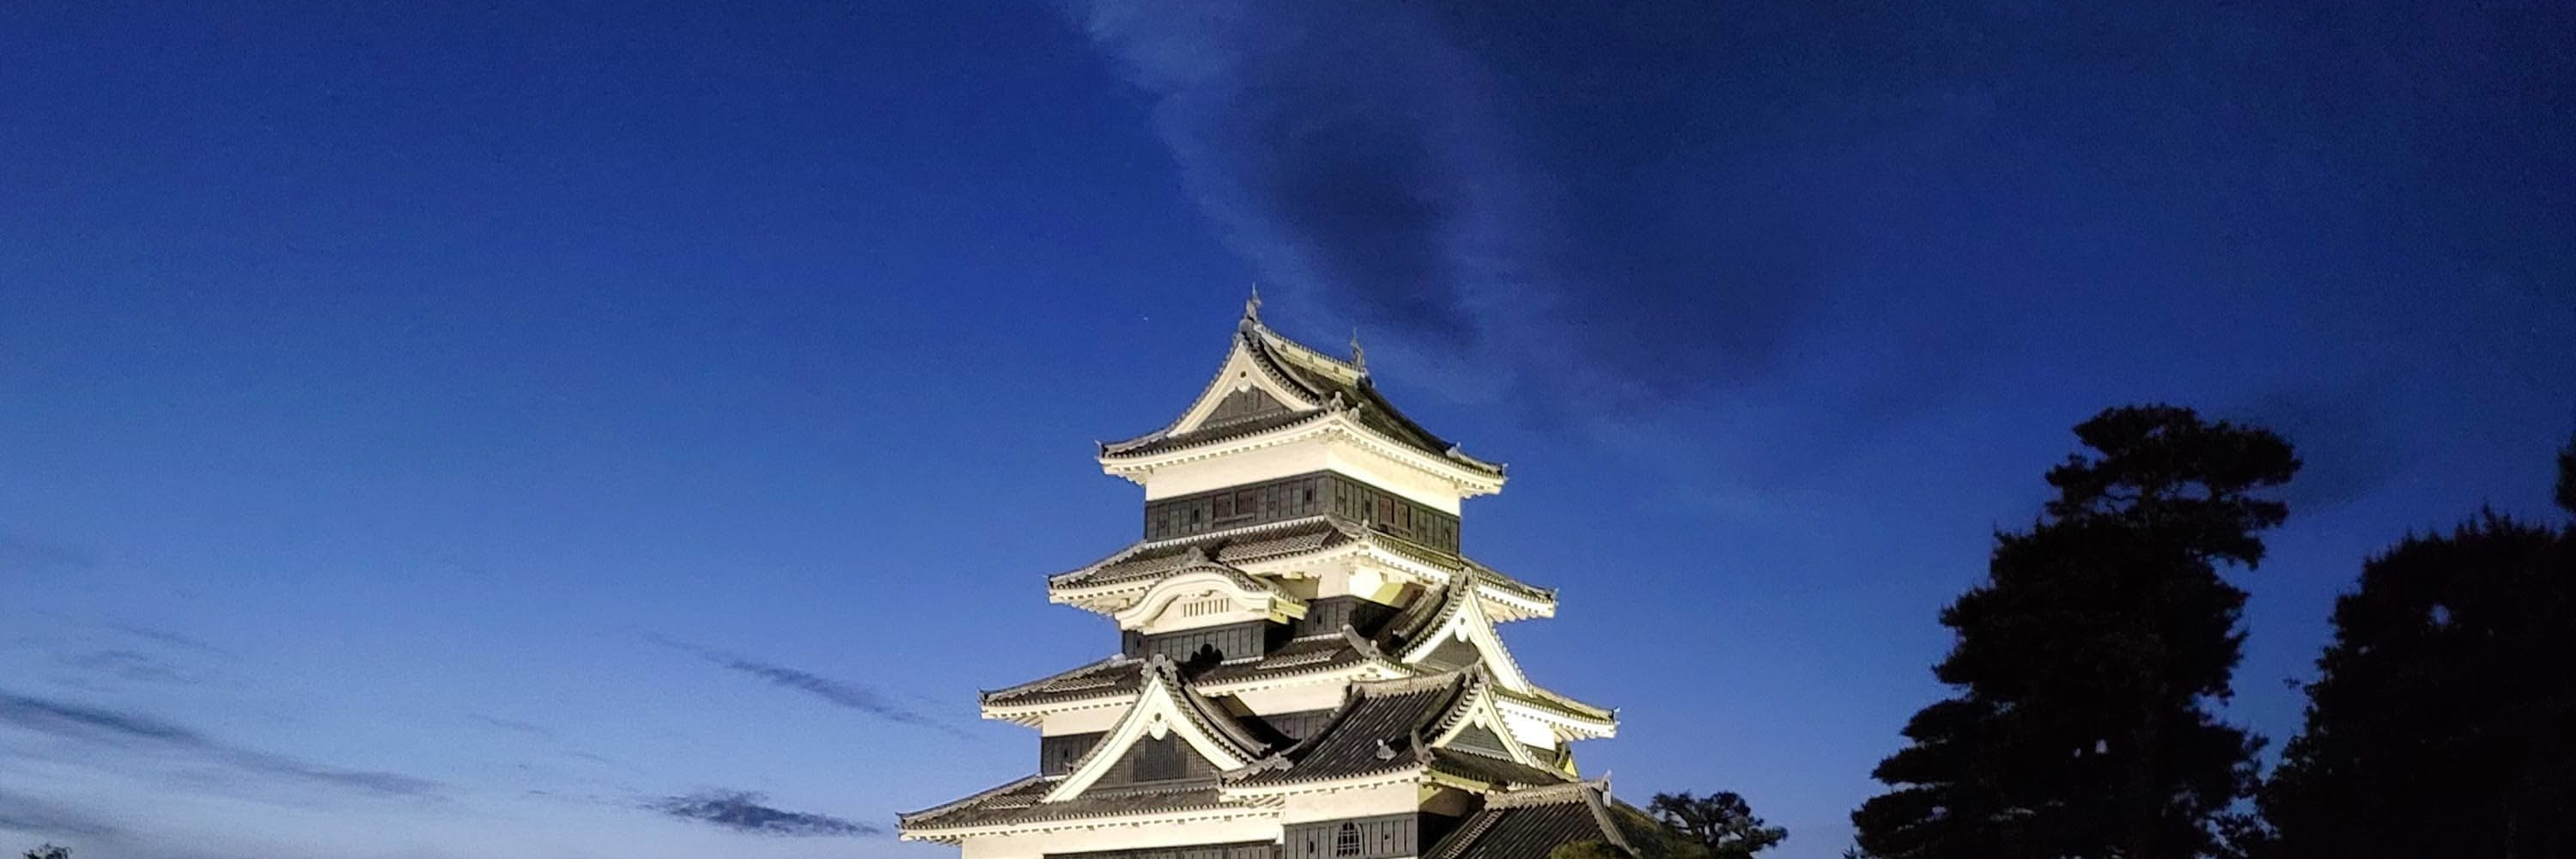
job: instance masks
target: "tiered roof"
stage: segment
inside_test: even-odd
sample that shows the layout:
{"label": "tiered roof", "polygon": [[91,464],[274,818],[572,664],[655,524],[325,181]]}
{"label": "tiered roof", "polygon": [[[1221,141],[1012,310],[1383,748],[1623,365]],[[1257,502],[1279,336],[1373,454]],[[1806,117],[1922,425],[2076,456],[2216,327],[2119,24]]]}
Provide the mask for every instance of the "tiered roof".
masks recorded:
{"label": "tiered roof", "polygon": [[[1292,403],[1271,402],[1225,421],[1204,423],[1184,430],[1178,421],[1160,430],[1126,440],[1102,444],[1100,455],[1103,461],[1148,457],[1255,435],[1320,420],[1330,415],[1347,414],[1368,430],[1406,448],[1496,479],[1504,475],[1504,466],[1467,455],[1455,445],[1415,423],[1378,393],[1363,364],[1332,357],[1283,337],[1262,324],[1250,306],[1236,331],[1237,346],[1247,352],[1264,374],[1303,402]],[[1211,391],[1226,380],[1221,376],[1210,383]]]}
{"label": "tiered roof", "polygon": [[[1445,638],[1444,631],[1473,605],[1480,610],[1486,605],[1478,592],[1492,581],[1472,569],[1454,585],[1417,596],[1406,608],[1367,634],[1345,625],[1332,632],[1297,637],[1258,657],[1225,661],[1184,678],[1198,692],[1219,695],[1314,675],[1348,671],[1358,680],[1390,679],[1423,673],[1427,669],[1404,657],[1411,651],[1427,651]],[[1146,658],[1115,655],[1040,679],[981,694],[981,709],[987,717],[1031,725],[1045,712],[1118,703],[1133,698],[1144,685]],[[1494,695],[1585,733],[1605,735],[1615,726],[1615,711],[1591,705],[1527,682],[1511,659],[1497,644],[1484,670],[1506,674],[1511,682],[1495,686]]]}
{"label": "tiered roof", "polygon": [[[1338,632],[1297,638],[1259,658],[1229,661],[1204,669],[1188,678],[1191,687],[1210,694],[1308,675],[1375,665],[1388,677],[1410,672],[1385,657],[1374,642],[1343,626]],[[1131,698],[1144,686],[1146,658],[1117,655],[1029,683],[982,693],[982,707],[991,718],[1006,718],[1013,710],[1039,710],[1091,702],[1109,703]]]}
{"label": "tiered roof", "polygon": [[1424,859],[1545,859],[1556,846],[1598,840],[1633,852],[1616,819],[1619,812],[1606,797],[1608,789],[1604,782],[1578,782],[1491,794],[1482,809],[1463,822],[1456,830],[1422,855]]}
{"label": "tiered roof", "polygon": [[1419,567],[1442,583],[1472,577],[1492,599],[1495,619],[1504,621],[1553,615],[1558,597],[1553,589],[1531,585],[1458,554],[1426,547],[1333,514],[1326,514],[1162,540],[1139,541],[1098,561],[1049,577],[1050,601],[1112,611],[1170,574],[1198,564],[1212,563],[1233,568],[1299,559],[1344,550],[1364,551]]}
{"label": "tiered roof", "polygon": [[1554,784],[1569,780],[1565,774],[1524,761],[1439,745],[1475,719],[1490,689],[1491,677],[1479,668],[1439,675],[1353,684],[1346,700],[1318,733],[1272,754],[1244,769],[1227,775],[1229,783],[1238,789],[1278,787],[1422,771],[1488,786]]}
{"label": "tiered roof", "polygon": [[[1555,592],[1515,580],[1454,550],[1433,548],[1333,512],[1164,540],[1141,540],[1091,564],[1049,578],[1050,599],[1112,616],[1138,638],[1129,651],[1194,647],[1211,628],[1222,642],[1253,634],[1259,651],[1185,665],[1165,656],[1110,656],[1039,680],[981,694],[985,717],[1038,726],[1088,746],[1049,747],[1049,770],[900,818],[904,838],[956,842],[985,835],[1233,819],[1278,821],[1291,796],[1403,783],[1462,792],[1481,799],[1476,810],[1423,855],[1425,859],[1541,859],[1554,846],[1593,839],[1624,845],[1605,786],[1576,781],[1562,742],[1615,731],[1614,712],[1528,684],[1495,632],[1495,623],[1554,615]],[[1270,330],[1249,305],[1225,364],[1193,406],[1161,431],[1100,446],[1105,470],[1150,485],[1152,493],[1213,493],[1286,461],[1417,494],[1410,500],[1454,517],[1457,498],[1499,491],[1503,466],[1474,458],[1424,428],[1379,395],[1354,344],[1348,361],[1300,345]],[[1254,449],[1283,448],[1278,456],[1207,468],[1203,462]],[[1181,743],[1198,756],[1174,770],[1171,756]],[[1323,696],[1338,690],[1341,700],[1327,713]],[[1342,621],[1281,643],[1277,637]],[[1081,753],[1067,765],[1052,749]]]}

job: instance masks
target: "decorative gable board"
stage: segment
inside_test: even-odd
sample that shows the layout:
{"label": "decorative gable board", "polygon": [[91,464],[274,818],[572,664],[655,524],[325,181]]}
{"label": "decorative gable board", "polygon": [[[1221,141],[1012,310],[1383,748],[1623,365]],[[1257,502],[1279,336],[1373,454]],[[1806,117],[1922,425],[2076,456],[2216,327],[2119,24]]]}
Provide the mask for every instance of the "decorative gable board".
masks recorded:
{"label": "decorative gable board", "polygon": [[1096,787],[1155,783],[1188,779],[1214,778],[1220,770],[1176,735],[1168,735],[1162,738],[1141,738],[1132,745],[1095,784]]}
{"label": "decorative gable board", "polygon": [[1289,408],[1261,389],[1246,387],[1228,394],[1211,410],[1202,423],[1201,427],[1215,427],[1238,421],[1287,412]]}
{"label": "decorative gable board", "polygon": [[1399,660],[1407,664],[1422,664],[1445,650],[1453,659],[1458,652],[1449,646],[1453,642],[1470,643],[1481,653],[1481,663],[1499,684],[1517,692],[1527,692],[1532,688],[1505,646],[1490,618],[1482,608],[1483,602],[1472,579],[1462,579],[1443,596],[1443,618],[1433,630],[1407,647]]}
{"label": "decorative gable board", "polygon": [[[1284,411],[1315,408],[1322,405],[1311,394],[1293,387],[1274,376],[1275,372],[1262,366],[1244,337],[1238,336],[1221,369],[1198,400],[1165,432],[1169,435],[1187,433],[1215,423],[1214,415],[1231,404],[1236,409],[1257,407],[1257,402],[1236,398],[1240,393],[1257,392]],[[1245,420],[1242,416],[1231,420]]]}
{"label": "decorative gable board", "polygon": [[1503,758],[1514,757],[1510,746],[1492,730],[1482,725],[1469,725],[1450,740],[1450,746]]}
{"label": "decorative gable board", "polygon": [[1477,662],[1483,654],[1472,642],[1454,637],[1446,639],[1419,660],[1419,664],[1434,671],[1456,670]]}
{"label": "decorative gable board", "polygon": [[[1144,688],[1113,729],[1043,798],[1046,803],[1073,799],[1124,766],[1129,777],[1135,777],[1130,752],[1137,744],[1172,739],[1193,750],[1214,773],[1247,765],[1256,750],[1241,747],[1251,741],[1240,738],[1240,727],[1223,713],[1202,713],[1190,691],[1178,685],[1169,665],[1157,659]],[[1200,725],[1199,719],[1224,720],[1223,727],[1212,730],[1234,732],[1223,737]],[[1163,772],[1165,758],[1155,758],[1153,774]]]}

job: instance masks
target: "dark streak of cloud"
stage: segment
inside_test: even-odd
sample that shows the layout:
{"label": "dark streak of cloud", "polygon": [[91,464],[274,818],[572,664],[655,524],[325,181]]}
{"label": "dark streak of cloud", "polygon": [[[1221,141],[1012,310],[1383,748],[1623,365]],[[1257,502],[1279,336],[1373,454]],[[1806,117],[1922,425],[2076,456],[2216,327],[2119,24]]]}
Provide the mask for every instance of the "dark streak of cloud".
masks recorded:
{"label": "dark streak of cloud", "polygon": [[[1269,281],[1305,286],[1370,326],[1449,359],[1497,359],[1526,385],[1623,401],[1745,379],[1766,370],[1796,322],[1811,310],[1826,274],[1823,229],[1780,171],[1744,170],[1711,143],[1722,138],[1706,81],[1724,72],[1709,16],[1629,7],[1584,17],[1442,9],[1435,4],[1340,3],[1171,5],[1105,0],[1081,7],[1082,27],[1157,104],[1155,121],[1202,206]],[[1621,50],[1526,51],[1526,47],[1616,42]],[[1643,323],[1699,333],[1641,332]]]}
{"label": "dark streak of cloud", "polygon": [[21,534],[0,531],[0,571],[27,574],[82,571],[94,568],[97,564],[93,553],[80,547],[43,540]]}
{"label": "dark streak of cloud", "polygon": [[757,793],[734,791],[711,791],[691,795],[662,798],[646,804],[646,808],[677,819],[701,823],[749,834],[806,837],[830,836],[837,837],[873,836],[882,834],[882,829],[873,825],[821,814],[785,811],[762,804],[766,797]]}
{"label": "dark streak of cloud", "polygon": [[101,676],[134,683],[169,684],[183,684],[197,682],[197,677],[151,655],[131,650],[113,649],[62,654],[56,659],[60,665],[93,676]]}
{"label": "dark streak of cloud", "polygon": [[220,656],[232,656],[229,651],[195,638],[166,630],[135,624],[109,621],[99,623],[101,627],[169,646]]}
{"label": "dark streak of cloud", "polygon": [[281,755],[222,743],[194,730],[147,714],[124,712],[0,691],[0,725],[102,746],[184,754],[247,773],[315,785],[351,789],[367,793],[391,796],[426,796],[436,792],[435,782],[392,773],[328,767]]}
{"label": "dark streak of cloud", "polygon": [[560,740],[560,734],[552,729],[521,720],[502,718],[479,713],[469,713],[465,716],[470,720],[491,727],[514,733],[551,741]]}
{"label": "dark streak of cloud", "polygon": [[230,652],[207,642],[182,634],[146,625],[106,620],[83,620],[63,613],[39,609],[40,615],[67,623],[88,626],[111,631],[147,641],[176,648],[212,655],[230,657]]}
{"label": "dark streak of cloud", "polygon": [[46,836],[90,838],[113,838],[121,834],[117,827],[79,810],[37,798],[0,790],[0,829]]}
{"label": "dark streak of cloud", "polygon": [[691,654],[719,666],[756,677],[775,685],[804,692],[838,705],[893,722],[927,728],[961,738],[972,738],[964,731],[895,702],[882,692],[868,686],[827,677],[798,669],[755,660],[735,654],[648,633],[645,637],[650,642]]}
{"label": "dark streak of cloud", "polygon": [[[1348,314],[1427,368],[1543,412],[1589,416],[1684,412],[1713,389],[1761,388],[1838,433],[1866,435],[1946,407],[2032,360],[2111,365],[2188,339],[2133,336],[2079,359],[2068,351],[2066,325],[2137,334],[2121,306],[2192,307],[2181,328],[2256,310],[2307,311],[2311,293],[2369,297],[2351,308],[2422,307],[2414,293],[2483,276],[2529,295],[2478,301],[2566,318],[2545,285],[2567,282],[2564,260],[2527,225],[2565,221],[2566,197],[2537,191],[2526,177],[2566,172],[2547,88],[2495,88],[2493,80],[2555,80],[2568,16],[2463,5],[2291,12],[2243,4],[2171,4],[2146,11],[2021,4],[1404,3],[1075,0],[1074,22],[1153,105],[1152,122],[1201,210],[1266,284],[1315,296],[1309,314]],[[2559,353],[2529,345],[2513,355],[2545,368]],[[2482,319],[2460,327],[2483,340],[2505,325]],[[2427,170],[2422,151],[2469,153]]]}

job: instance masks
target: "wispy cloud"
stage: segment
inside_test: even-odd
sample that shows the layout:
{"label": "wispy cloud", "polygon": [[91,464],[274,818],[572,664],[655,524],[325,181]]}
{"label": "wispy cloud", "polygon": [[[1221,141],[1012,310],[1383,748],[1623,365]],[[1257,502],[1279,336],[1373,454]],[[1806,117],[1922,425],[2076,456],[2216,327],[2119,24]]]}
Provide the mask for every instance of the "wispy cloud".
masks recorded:
{"label": "wispy cloud", "polygon": [[1303,288],[1430,357],[1511,373],[1515,384],[1589,401],[1653,398],[1766,373],[1830,280],[1827,229],[1783,177],[1796,165],[1747,164],[1722,133],[1760,113],[1727,103],[1722,81],[1743,52],[1724,42],[1723,13],[1638,3],[1583,14],[1358,2],[1164,4],[1145,0],[1097,0],[1072,6],[1089,38],[1156,102],[1154,122],[1201,207],[1269,283]]}
{"label": "wispy cloud", "polygon": [[736,654],[648,633],[645,637],[650,642],[694,655],[716,665],[753,676],[775,685],[804,692],[841,706],[894,722],[928,728],[962,738],[972,738],[962,730],[902,705],[878,690],[858,683],[832,678],[794,668],[756,660]]}
{"label": "wispy cloud", "polygon": [[119,830],[109,823],[80,810],[34,797],[0,790],[0,829],[42,836],[97,838],[117,837]]}
{"label": "wispy cloud", "polygon": [[478,713],[468,713],[465,718],[483,725],[514,733],[551,741],[560,740],[560,734],[551,729],[525,721],[499,717]]}
{"label": "wispy cloud", "polygon": [[104,677],[136,683],[179,684],[197,682],[198,677],[152,655],[132,650],[112,649],[61,654],[57,659],[58,664],[90,676]]}
{"label": "wispy cloud", "polygon": [[780,836],[834,836],[847,837],[880,835],[884,831],[877,826],[828,815],[787,811],[762,804],[766,797],[758,793],[735,791],[710,791],[691,795],[662,798],[648,803],[644,807],[677,819],[707,824],[743,833]]}
{"label": "wispy cloud", "polygon": [[39,609],[37,614],[67,623],[104,629],[153,643],[210,655],[230,657],[232,653],[202,640],[183,634],[147,625],[109,620],[88,620],[55,611]]}
{"label": "wispy cloud", "polygon": [[183,755],[249,774],[388,796],[426,796],[435,792],[438,785],[427,780],[393,773],[335,768],[282,755],[223,743],[194,730],[147,714],[121,711],[0,691],[0,725],[100,746]]}
{"label": "wispy cloud", "polygon": [[40,539],[22,534],[0,531],[0,571],[23,573],[43,573],[87,570],[97,566],[93,553],[80,547]]}
{"label": "wispy cloud", "polygon": [[98,626],[142,639],[179,648],[220,656],[232,656],[230,652],[196,638],[163,629],[136,624],[111,621],[101,621]]}

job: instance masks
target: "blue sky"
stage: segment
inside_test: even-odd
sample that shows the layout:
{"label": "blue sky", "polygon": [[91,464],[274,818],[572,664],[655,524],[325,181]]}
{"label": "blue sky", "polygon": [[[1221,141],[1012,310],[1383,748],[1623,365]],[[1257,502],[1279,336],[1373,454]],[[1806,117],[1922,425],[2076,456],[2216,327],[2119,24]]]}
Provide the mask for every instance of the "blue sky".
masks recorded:
{"label": "blue sky", "polygon": [[2075,423],[2105,405],[2162,399],[2283,429],[2308,460],[2254,592],[2233,718],[2285,740],[2331,599],[2373,549],[2488,506],[2545,518],[2550,452],[2576,428],[2576,22],[2563,4],[2435,4],[2370,11],[2185,4],[2103,13],[2011,2],[1946,6],[1640,4],[1573,14],[1537,4],[1100,4],[11,4],[0,22],[0,836],[103,856],[938,856],[891,840],[892,816],[1025,774],[1036,744],[1024,729],[974,720],[973,692],[1050,674],[1116,647],[1104,620],[1044,602],[1041,579],[1133,539],[1140,493],[1090,463],[1090,444],[1163,424],[1212,373],[1248,282],[1261,281],[1274,325],[1327,347],[1359,330],[1384,388],[1425,423],[1514,468],[1509,491],[1468,505],[1463,539],[1480,560],[1565,593],[1562,616],[1505,630],[1534,677],[1624,712],[1623,736],[1578,752],[1625,794],[1734,788],[1794,835],[1774,856],[1831,857],[1904,717],[1941,694],[1926,670],[1948,645],[1935,611],[1981,574],[1992,531],[2028,522]]}

